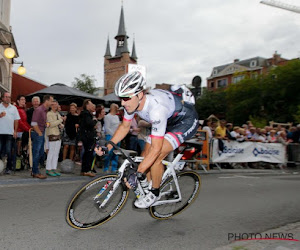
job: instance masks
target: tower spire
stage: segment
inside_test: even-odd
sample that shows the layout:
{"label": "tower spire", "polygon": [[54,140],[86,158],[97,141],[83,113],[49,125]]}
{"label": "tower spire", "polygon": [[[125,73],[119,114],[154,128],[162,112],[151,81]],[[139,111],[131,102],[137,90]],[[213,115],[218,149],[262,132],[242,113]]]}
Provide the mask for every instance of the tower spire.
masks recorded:
{"label": "tower spire", "polygon": [[135,39],[134,37],[132,49],[132,53],[131,58],[132,58],[136,61],[138,58],[136,54],[135,43]]}
{"label": "tower spire", "polygon": [[129,52],[127,44],[127,39],[129,38],[126,33],[124,17],[123,5],[122,4],[120,17],[119,24],[118,33],[115,37],[115,38],[117,41],[117,45],[116,52],[115,56],[121,56],[121,53],[128,52]]}
{"label": "tower spire", "polygon": [[111,57],[110,46],[109,37],[108,35],[107,42],[106,51],[104,57]]}

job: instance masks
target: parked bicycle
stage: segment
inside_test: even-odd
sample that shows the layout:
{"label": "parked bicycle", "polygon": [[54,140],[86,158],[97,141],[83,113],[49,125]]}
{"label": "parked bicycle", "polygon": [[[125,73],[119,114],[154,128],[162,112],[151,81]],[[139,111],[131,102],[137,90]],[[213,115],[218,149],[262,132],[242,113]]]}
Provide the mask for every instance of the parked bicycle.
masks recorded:
{"label": "parked bicycle", "polygon": [[[137,169],[138,164],[143,160],[143,157],[131,157],[127,151],[119,147],[112,142],[108,142],[115,148],[114,152],[120,155],[123,155],[125,159],[116,174],[107,174],[96,177],[78,189],[72,196],[67,206],[66,213],[66,221],[69,226],[78,229],[89,229],[101,225],[116,216],[124,206],[128,198],[130,189],[127,188],[123,180],[129,167]],[[150,214],[153,218],[162,220],[170,218],[178,214],[190,206],[199,194],[201,182],[199,174],[191,170],[184,170],[185,162],[180,160],[184,152],[180,152],[171,163],[164,160],[162,162],[166,169],[163,175],[160,187],[160,199],[156,201],[153,205],[148,208]],[[144,195],[146,190],[142,189],[140,182],[134,191],[137,198]]]}

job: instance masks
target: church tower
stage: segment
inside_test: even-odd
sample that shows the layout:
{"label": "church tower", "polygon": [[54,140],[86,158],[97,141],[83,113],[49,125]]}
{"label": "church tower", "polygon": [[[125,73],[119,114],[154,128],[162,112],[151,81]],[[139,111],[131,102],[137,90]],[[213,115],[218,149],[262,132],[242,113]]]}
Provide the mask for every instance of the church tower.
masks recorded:
{"label": "church tower", "polygon": [[121,10],[118,32],[115,38],[117,43],[116,46],[115,56],[112,56],[110,50],[110,43],[108,37],[106,49],[104,57],[104,93],[105,95],[109,94],[113,92],[116,81],[123,75],[127,72],[127,68],[128,64],[137,64],[137,58],[135,46],[135,42],[133,42],[132,52],[131,56],[128,47],[128,40],[129,36],[127,36],[125,26],[123,6],[122,5]]}

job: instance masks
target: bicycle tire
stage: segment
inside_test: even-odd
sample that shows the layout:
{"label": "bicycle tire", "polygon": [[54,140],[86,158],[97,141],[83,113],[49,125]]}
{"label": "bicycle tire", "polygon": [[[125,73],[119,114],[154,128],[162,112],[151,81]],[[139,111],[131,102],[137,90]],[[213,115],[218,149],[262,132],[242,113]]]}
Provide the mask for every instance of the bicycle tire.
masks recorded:
{"label": "bicycle tire", "polygon": [[[108,191],[111,189],[113,184],[119,177],[115,174],[110,174],[103,176],[97,177],[85,184],[76,191],[72,196],[70,200],[67,205],[66,212],[66,221],[68,225],[74,228],[79,229],[88,229],[96,227],[108,221],[114,217],[120,212],[127,200],[129,193],[129,191],[126,186],[121,183],[110,198],[105,208],[99,208],[99,204],[104,200],[107,195]],[[106,184],[110,185],[108,187],[96,200],[100,202],[98,205],[94,199],[94,198],[105,185]]]}
{"label": "bicycle tire", "polygon": [[[168,219],[180,213],[188,207],[194,202],[198,195],[200,190],[201,182],[200,176],[196,172],[190,171],[184,171],[176,174],[178,179],[179,186],[181,191],[182,199],[180,202],[163,204],[157,206],[153,206],[149,208],[149,213],[153,218],[163,220]],[[169,177],[162,185],[159,192],[162,192],[168,188],[173,188],[171,189],[175,191],[170,192],[169,196],[161,197],[160,200],[172,199],[176,198],[176,193],[177,193],[173,177]]]}

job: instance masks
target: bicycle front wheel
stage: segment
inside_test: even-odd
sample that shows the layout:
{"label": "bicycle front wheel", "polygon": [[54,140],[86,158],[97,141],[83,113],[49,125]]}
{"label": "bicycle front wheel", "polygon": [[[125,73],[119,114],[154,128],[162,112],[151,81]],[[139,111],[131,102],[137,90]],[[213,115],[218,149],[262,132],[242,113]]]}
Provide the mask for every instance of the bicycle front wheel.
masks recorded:
{"label": "bicycle front wheel", "polygon": [[[186,171],[177,173],[177,178],[181,193],[182,199],[181,201],[173,203],[166,203],[161,205],[150,207],[149,210],[151,216],[156,219],[168,219],[178,214],[184,210],[191,205],[198,195],[199,194],[201,182],[200,177],[196,172],[190,171]],[[170,177],[163,183],[160,189],[161,194],[166,193],[161,197],[160,201],[177,199],[179,196],[175,184],[173,177]]]}
{"label": "bicycle front wheel", "polygon": [[[125,186],[120,183],[116,190],[112,194],[110,197],[109,192],[113,187],[113,185],[118,178],[118,176],[113,174],[98,177],[84,185],[79,189],[75,192],[67,206],[66,213],[66,220],[68,225],[74,228],[79,229],[88,229],[93,228],[102,224],[108,221],[114,217],[123,207],[128,197],[129,191]],[[106,206],[100,207],[102,203],[107,200]]]}

